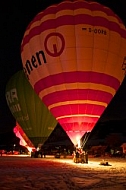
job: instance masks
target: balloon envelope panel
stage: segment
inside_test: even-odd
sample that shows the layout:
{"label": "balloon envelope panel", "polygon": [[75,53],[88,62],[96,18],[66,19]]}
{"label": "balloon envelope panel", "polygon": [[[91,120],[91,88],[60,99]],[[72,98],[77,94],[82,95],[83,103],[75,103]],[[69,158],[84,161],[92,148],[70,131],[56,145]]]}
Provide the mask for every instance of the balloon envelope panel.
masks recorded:
{"label": "balloon envelope panel", "polygon": [[40,99],[36,93],[35,93],[27,79],[23,71],[18,71],[16,74],[11,77],[6,86],[6,100],[11,112],[15,118],[16,120],[33,143],[36,147],[39,143],[43,144],[48,137],[56,126],[57,122],[43,102]]}
{"label": "balloon envelope panel", "polygon": [[119,17],[113,13],[110,9],[98,3],[79,0],[80,1],[64,1],[57,5],[53,5],[38,14],[29,25],[24,35],[21,46],[21,54],[24,71],[32,86],[36,92],[62,126],[74,144],[76,144],[78,139],[82,137],[85,132],[91,131],[118,89],[124,77],[124,72],[122,69],[122,64],[125,59],[126,53],[126,32],[125,27]]}

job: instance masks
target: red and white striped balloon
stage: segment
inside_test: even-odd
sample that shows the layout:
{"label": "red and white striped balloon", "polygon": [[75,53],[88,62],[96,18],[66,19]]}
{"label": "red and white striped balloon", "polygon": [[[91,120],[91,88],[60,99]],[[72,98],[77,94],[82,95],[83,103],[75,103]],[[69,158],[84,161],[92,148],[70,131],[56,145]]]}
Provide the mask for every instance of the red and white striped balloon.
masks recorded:
{"label": "red and white striped balloon", "polygon": [[91,131],[120,86],[124,77],[124,72],[122,69],[122,65],[125,59],[126,53],[126,29],[119,17],[110,9],[96,2],[87,2],[83,0],[79,0],[77,1],[64,1],[56,5],[53,5],[41,12],[34,18],[27,28],[22,41],[21,48],[21,54],[24,71],[29,81],[36,92],[52,113],[56,118],[68,135],[73,143],[77,145],[77,140],[81,138],[86,132]]}

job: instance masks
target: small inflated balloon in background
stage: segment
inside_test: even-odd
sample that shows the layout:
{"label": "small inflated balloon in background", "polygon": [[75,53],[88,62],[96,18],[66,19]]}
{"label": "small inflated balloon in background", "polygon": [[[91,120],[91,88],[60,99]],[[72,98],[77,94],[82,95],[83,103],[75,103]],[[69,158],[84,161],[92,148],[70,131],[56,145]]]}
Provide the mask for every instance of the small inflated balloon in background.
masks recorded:
{"label": "small inflated balloon in background", "polygon": [[19,124],[16,122],[16,125],[13,129],[13,131],[18,138],[20,139],[19,143],[22,147],[23,146],[27,148],[29,152],[33,152],[31,151],[36,149],[35,148],[33,144],[27,136]]}

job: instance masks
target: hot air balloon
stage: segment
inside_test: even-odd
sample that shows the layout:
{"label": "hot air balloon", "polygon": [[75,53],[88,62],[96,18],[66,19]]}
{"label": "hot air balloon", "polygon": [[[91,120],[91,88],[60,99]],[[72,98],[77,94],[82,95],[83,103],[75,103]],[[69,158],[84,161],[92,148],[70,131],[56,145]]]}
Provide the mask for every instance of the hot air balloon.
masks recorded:
{"label": "hot air balloon", "polygon": [[13,131],[18,138],[20,139],[19,144],[22,146],[26,147],[30,153],[32,150],[36,150],[33,144],[27,136],[19,124],[16,122],[16,125],[13,129]]}
{"label": "hot air balloon", "polygon": [[73,143],[76,145],[79,139],[87,132],[91,131],[110,102],[120,86],[124,78],[124,69],[126,56],[126,30],[124,25],[120,18],[109,8],[102,5],[96,2],[89,2],[82,0],[74,1],[64,1],[56,5],[50,6],[43,11],[37,14],[28,26],[24,34],[21,45],[21,53],[23,69],[27,77],[33,88],[40,98],[45,104],[61,125],[68,135]]}
{"label": "hot air balloon", "polygon": [[25,76],[24,72],[21,70],[15,74],[11,77],[6,86],[6,100],[12,114],[16,120],[17,122],[22,128],[28,137],[34,145],[36,147],[40,144],[42,145],[47,139],[55,127],[57,123],[56,119],[55,119],[47,108],[34,91]]}

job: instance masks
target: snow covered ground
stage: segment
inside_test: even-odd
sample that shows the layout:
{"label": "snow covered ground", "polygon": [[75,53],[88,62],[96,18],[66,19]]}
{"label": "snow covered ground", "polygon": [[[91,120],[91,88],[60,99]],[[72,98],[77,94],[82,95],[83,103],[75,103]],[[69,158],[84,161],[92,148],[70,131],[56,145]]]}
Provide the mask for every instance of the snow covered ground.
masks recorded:
{"label": "snow covered ground", "polygon": [[0,190],[126,190],[126,159],[120,158],[119,159],[115,158],[110,158],[106,159],[111,166],[107,166],[99,165],[103,158],[89,158],[89,164],[73,163],[72,158],[68,158],[62,159],[64,158],[57,159],[53,157],[39,158],[35,158],[16,156],[2,156],[0,159]]}

